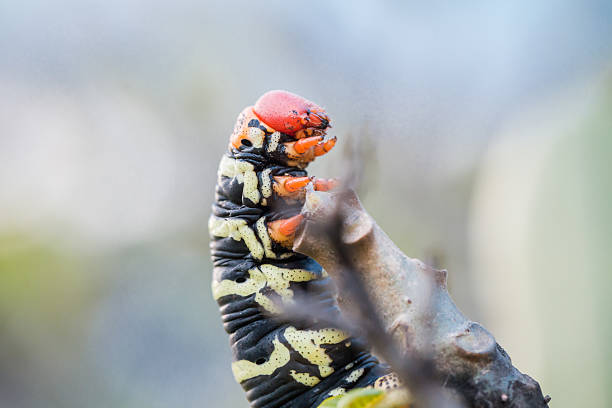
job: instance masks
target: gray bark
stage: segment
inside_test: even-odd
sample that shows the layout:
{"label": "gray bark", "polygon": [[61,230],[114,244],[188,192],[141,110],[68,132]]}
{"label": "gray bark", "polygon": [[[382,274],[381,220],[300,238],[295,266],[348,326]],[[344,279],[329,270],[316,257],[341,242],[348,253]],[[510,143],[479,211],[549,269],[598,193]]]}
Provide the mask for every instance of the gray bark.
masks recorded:
{"label": "gray bark", "polygon": [[547,407],[550,397],[544,397],[537,382],[514,367],[509,356],[483,326],[466,318],[458,309],[450,297],[446,285],[447,272],[429,267],[419,260],[408,257],[394,244],[364,209],[354,192],[328,193],[309,191],[303,211],[306,219],[294,242],[293,250],[309,256],[319,262],[336,281],[340,289],[338,301],[344,313],[350,316],[358,315],[357,298],[349,291],[342,291],[341,275],[344,268],[330,236],[321,233],[332,218],[341,214],[343,226],[340,238],[344,247],[350,255],[353,266],[351,273],[358,273],[383,324],[401,351],[413,356],[425,356],[431,359],[437,376],[445,387],[460,395],[469,407]]}

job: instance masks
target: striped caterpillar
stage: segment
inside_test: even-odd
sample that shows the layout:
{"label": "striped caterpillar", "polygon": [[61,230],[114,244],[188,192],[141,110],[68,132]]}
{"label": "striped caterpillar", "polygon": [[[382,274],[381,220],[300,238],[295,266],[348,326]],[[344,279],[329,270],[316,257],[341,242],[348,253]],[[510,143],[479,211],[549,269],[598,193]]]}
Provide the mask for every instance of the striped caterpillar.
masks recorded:
{"label": "striped caterpillar", "polygon": [[314,260],[291,250],[294,234],[303,219],[300,213],[307,185],[311,184],[315,190],[326,191],[334,187],[334,181],[309,177],[304,169],[315,158],[328,152],[335,144],[336,138],[328,138],[326,134],[330,121],[324,110],[308,100],[285,91],[272,91],[263,95],[254,106],[242,110],[230,138],[229,148],[220,163],[212,214],[209,221],[212,260],[214,266],[212,292],[219,305],[225,329],[229,335],[233,356],[232,370],[235,378],[242,386],[252,407],[315,407],[328,397],[344,393],[349,389],[389,383],[388,369],[367,351],[363,341],[335,328],[325,327],[314,318],[307,322],[287,323],[274,317],[282,312],[282,304],[290,305],[298,294],[317,304],[331,316],[339,315],[331,280]]}

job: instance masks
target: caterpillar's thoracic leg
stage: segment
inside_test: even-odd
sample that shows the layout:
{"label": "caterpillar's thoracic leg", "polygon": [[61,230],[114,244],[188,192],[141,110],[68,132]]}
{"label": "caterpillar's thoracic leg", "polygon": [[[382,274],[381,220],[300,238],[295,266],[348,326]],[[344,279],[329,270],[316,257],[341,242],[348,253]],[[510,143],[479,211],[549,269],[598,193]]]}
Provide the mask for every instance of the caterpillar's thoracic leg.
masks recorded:
{"label": "caterpillar's thoracic leg", "polygon": [[[301,154],[305,153],[308,149],[314,146],[318,143],[323,140],[323,136],[311,136],[313,137],[308,137],[300,139],[293,143],[293,148],[297,154]],[[287,145],[291,143],[287,143]]]}
{"label": "caterpillar's thoracic leg", "polygon": [[307,184],[311,182],[311,177],[286,177],[284,184],[285,189],[289,192],[295,192],[300,190],[307,186]]}
{"label": "caterpillar's thoracic leg", "polygon": [[314,148],[314,152],[315,156],[319,156],[323,155],[328,152],[335,146],[337,138],[334,135],[334,137],[322,143],[317,144]]}
{"label": "caterpillar's thoracic leg", "polygon": [[311,177],[277,176],[273,176],[274,182],[273,187],[275,192],[282,197],[297,197],[304,192],[307,185],[312,182],[314,183],[314,189],[318,191],[328,191],[336,187],[339,182],[335,179],[326,179]]}
{"label": "caterpillar's thoracic leg", "polygon": [[323,136],[311,136],[293,141],[284,143],[284,152],[290,159],[307,162],[314,160],[314,158],[325,154],[331,150],[336,145],[336,137],[326,140],[325,141]]}
{"label": "caterpillar's thoracic leg", "polygon": [[323,136],[313,136],[300,139],[296,141],[288,142],[284,143],[284,150],[288,157],[297,160],[303,160],[307,162],[312,161],[316,155],[314,154],[314,150],[317,144],[323,140]]}
{"label": "caterpillar's thoracic leg", "polygon": [[312,178],[310,177],[277,176],[274,176],[274,182],[273,187],[275,191],[279,196],[284,197],[292,197],[297,196],[303,192],[305,187],[311,182]]}
{"label": "caterpillar's thoracic leg", "polygon": [[317,191],[328,191],[334,189],[338,184],[338,180],[336,179],[324,179],[316,178],[314,182],[314,189]]}
{"label": "caterpillar's thoracic leg", "polygon": [[292,245],[295,232],[302,222],[304,218],[302,214],[298,214],[287,219],[281,219],[269,222],[267,225],[269,235],[271,239],[281,244],[282,245],[290,248]]}

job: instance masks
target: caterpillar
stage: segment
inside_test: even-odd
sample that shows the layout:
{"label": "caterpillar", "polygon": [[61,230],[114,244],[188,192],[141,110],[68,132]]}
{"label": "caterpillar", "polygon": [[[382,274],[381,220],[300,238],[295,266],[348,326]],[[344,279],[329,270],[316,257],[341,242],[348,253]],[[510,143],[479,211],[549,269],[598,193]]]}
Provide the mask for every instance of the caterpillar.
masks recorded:
{"label": "caterpillar", "polygon": [[316,318],[300,323],[289,323],[275,317],[299,295],[317,304],[331,316],[338,316],[340,312],[335,300],[334,287],[326,272],[312,259],[291,250],[293,238],[303,218],[300,212],[308,184],[318,191],[328,191],[336,185],[334,180],[309,177],[304,169],[308,164],[334,147],[337,138],[326,135],[331,121],[323,108],[297,95],[284,91],[270,91],[240,113],[230,138],[228,149],[220,161],[212,214],[209,221],[213,267],[212,294],[218,303],[224,327],[229,336],[233,356],[232,373],[243,388],[252,407],[262,408],[285,407],[317,407],[323,400],[354,388],[388,384],[389,368],[370,354],[364,341],[341,330],[319,323]]}

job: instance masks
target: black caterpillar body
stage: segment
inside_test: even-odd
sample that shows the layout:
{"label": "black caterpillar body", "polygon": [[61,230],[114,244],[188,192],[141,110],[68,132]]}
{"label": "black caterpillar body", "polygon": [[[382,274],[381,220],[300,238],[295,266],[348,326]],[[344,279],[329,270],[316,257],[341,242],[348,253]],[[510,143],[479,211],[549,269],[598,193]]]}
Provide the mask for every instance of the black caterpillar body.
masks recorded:
{"label": "black caterpillar body", "polygon": [[[309,302],[316,302],[333,317],[340,313],[335,301],[333,285],[326,273],[313,259],[291,251],[289,245],[271,238],[268,227],[270,222],[289,218],[300,212],[303,194],[281,197],[275,189],[275,176],[306,177],[304,168],[314,157],[309,150],[301,157],[291,153],[291,143],[296,141],[295,135],[277,131],[262,120],[250,106],[239,117],[231,139],[229,149],[223,157],[219,168],[213,212],[209,221],[213,266],[213,294],[219,305],[225,329],[229,335],[233,356],[232,370],[237,381],[241,384],[252,407],[317,407],[325,398],[343,393],[352,388],[369,386],[388,373],[388,369],[371,355],[362,341],[334,328],[325,327],[314,320],[307,323],[289,324],[274,317],[282,311],[282,305],[291,303],[296,296],[306,296]],[[308,134],[322,134],[321,129],[309,129]],[[277,97],[272,91],[260,99]],[[301,98],[284,92],[280,100],[287,96]],[[302,113],[290,106],[291,114]],[[319,128],[327,127],[329,122],[319,123]],[[305,112],[307,122],[312,109]]]}

